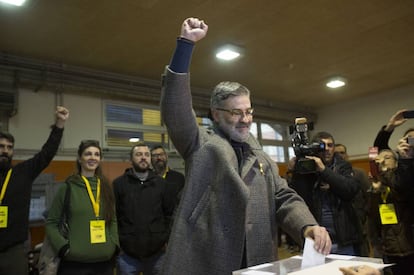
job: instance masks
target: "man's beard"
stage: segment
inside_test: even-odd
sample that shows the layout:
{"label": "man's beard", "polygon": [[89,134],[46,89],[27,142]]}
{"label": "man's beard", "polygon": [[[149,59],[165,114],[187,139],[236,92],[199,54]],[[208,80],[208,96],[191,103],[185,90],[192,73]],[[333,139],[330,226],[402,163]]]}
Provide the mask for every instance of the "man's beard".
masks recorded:
{"label": "man's beard", "polygon": [[236,127],[241,126],[245,126],[249,128],[250,130],[251,124],[252,123],[238,123],[237,125],[233,125],[229,123],[225,122],[219,124],[219,127],[222,132],[232,140],[238,142],[245,142],[248,140],[249,136],[249,132],[245,132],[245,133],[238,131]]}
{"label": "man's beard", "polygon": [[0,156],[0,171],[5,171],[11,168],[11,164],[12,158],[7,155],[8,154],[4,154]]}
{"label": "man's beard", "polygon": [[149,164],[145,162],[147,164],[145,168],[143,168],[136,163],[133,163],[133,167],[136,172],[141,172],[139,173],[145,172],[149,170]]}
{"label": "man's beard", "polygon": [[158,161],[153,165],[155,170],[159,173],[159,172],[163,172],[166,168],[166,162],[161,160],[159,161]]}

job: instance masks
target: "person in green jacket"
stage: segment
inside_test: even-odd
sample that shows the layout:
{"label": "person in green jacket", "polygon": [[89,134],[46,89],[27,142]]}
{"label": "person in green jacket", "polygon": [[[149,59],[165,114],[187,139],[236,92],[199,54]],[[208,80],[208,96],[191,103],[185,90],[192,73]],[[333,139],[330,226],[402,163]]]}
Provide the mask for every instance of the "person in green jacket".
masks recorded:
{"label": "person in green jacket", "polygon": [[[100,165],[102,158],[102,152],[99,142],[91,140],[81,141],[78,151],[77,167],[78,173],[67,178],[65,183],[59,189],[49,211],[46,224],[46,234],[53,248],[61,259],[57,274],[113,274],[115,262],[114,257],[118,250],[119,245],[115,209],[115,204],[112,186],[102,175]],[[70,192],[67,223],[69,228],[66,238],[59,230],[59,223],[63,209],[66,192]]]}

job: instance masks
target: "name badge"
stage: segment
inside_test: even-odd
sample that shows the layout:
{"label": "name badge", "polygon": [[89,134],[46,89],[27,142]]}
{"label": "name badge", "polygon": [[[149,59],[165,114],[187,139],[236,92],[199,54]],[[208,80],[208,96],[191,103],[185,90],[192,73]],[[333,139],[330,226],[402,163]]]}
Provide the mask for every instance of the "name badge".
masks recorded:
{"label": "name badge", "polygon": [[394,205],[392,204],[380,204],[379,207],[379,211],[382,225],[383,224],[398,224],[398,221]]}
{"label": "name badge", "polygon": [[105,225],[105,221],[103,220],[91,220],[90,223],[90,236],[91,242],[92,244],[97,243],[104,243],[106,242]]}
{"label": "name badge", "polygon": [[0,206],[0,228],[7,228],[8,222],[8,206]]}

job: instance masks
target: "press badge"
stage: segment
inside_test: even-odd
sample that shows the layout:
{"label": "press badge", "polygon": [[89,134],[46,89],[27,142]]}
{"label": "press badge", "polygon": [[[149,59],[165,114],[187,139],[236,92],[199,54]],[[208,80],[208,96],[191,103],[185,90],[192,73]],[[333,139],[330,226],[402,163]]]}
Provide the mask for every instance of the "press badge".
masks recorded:
{"label": "press badge", "polygon": [[391,204],[380,204],[379,207],[379,211],[382,225],[383,224],[398,224],[398,221],[395,209],[394,204],[390,203]]}
{"label": "press badge", "polygon": [[105,221],[103,220],[91,220],[90,223],[90,230],[91,242],[92,244],[97,243],[104,243],[106,242],[105,225]]}
{"label": "press badge", "polygon": [[7,228],[8,220],[8,206],[0,206],[0,228]]}

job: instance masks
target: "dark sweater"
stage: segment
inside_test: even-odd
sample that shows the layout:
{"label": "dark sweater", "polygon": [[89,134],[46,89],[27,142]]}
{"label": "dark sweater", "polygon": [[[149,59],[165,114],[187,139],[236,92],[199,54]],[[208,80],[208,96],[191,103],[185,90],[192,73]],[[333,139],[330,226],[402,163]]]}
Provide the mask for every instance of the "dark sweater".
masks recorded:
{"label": "dark sweater", "polygon": [[[54,126],[53,127],[48,139],[42,148],[40,152],[30,159],[17,164],[13,168],[10,180],[2,204],[4,206],[8,206],[8,228],[0,228],[0,251],[4,251],[10,247],[23,242],[27,239],[28,235],[29,213],[32,185],[32,184],[35,179],[49,164],[57,152],[62,136],[63,130]],[[0,180],[1,187],[3,186],[5,177],[7,171],[3,171]]]}
{"label": "dark sweater", "polygon": [[116,208],[118,223],[119,242],[122,250],[127,254],[132,257],[140,259],[149,257],[161,251],[165,246],[169,237],[172,216],[174,208],[174,196],[173,192],[162,178],[151,171],[146,180],[141,181],[135,174],[131,167],[121,176],[114,180],[113,184],[116,201]]}

